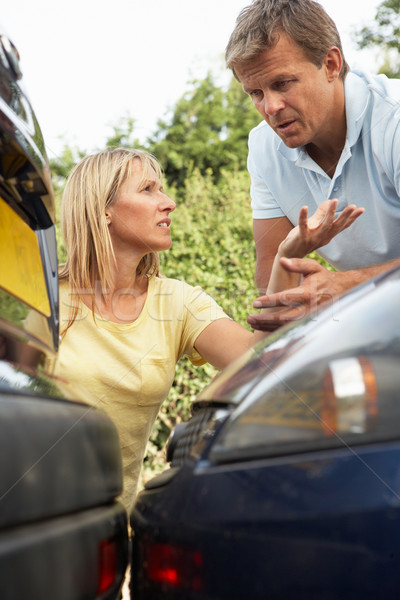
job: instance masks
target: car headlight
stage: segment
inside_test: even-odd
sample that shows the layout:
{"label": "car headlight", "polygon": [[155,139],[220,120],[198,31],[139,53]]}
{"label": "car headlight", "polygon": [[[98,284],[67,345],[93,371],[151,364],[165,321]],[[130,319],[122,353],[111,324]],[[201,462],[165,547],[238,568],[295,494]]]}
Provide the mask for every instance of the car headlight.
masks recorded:
{"label": "car headlight", "polygon": [[326,436],[332,436],[338,433],[364,433],[375,428],[378,415],[378,392],[376,375],[374,367],[369,358],[361,356],[334,360],[330,363],[325,375],[321,397],[322,404],[321,409],[321,422]]}
{"label": "car headlight", "polygon": [[381,287],[355,303],[345,306],[335,318],[328,318],[302,339],[295,349],[291,348],[286,357],[271,370],[266,363],[265,377],[253,388],[220,430],[210,451],[209,458],[216,462],[277,455],[395,439],[399,438],[400,406],[400,313],[399,308],[400,280]]}

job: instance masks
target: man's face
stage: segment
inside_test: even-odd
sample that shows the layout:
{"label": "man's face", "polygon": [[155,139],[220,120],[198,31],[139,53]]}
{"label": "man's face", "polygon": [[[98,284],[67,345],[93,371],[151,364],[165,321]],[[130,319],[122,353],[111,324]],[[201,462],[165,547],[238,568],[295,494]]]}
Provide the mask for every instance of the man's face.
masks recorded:
{"label": "man's face", "polygon": [[260,54],[252,60],[235,67],[235,71],[245,91],[251,98],[256,108],[264,119],[288,147],[293,148],[310,144],[318,146],[326,140],[339,124],[342,115],[337,109],[338,96],[335,90],[335,82],[338,78],[337,65],[338,57],[335,49],[327,53],[323,64],[320,69],[306,57],[302,49],[287,36],[282,33],[276,45]]}

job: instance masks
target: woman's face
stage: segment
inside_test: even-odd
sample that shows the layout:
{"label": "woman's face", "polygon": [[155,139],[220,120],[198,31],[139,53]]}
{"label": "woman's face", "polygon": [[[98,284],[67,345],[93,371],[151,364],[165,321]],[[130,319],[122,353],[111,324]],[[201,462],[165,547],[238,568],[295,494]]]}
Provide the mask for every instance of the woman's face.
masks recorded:
{"label": "woman's face", "polygon": [[120,250],[136,251],[141,257],[150,252],[156,252],[168,249],[171,245],[170,214],[175,208],[176,204],[162,192],[161,182],[152,168],[143,178],[143,168],[140,159],[134,159],[131,174],[121,186],[114,202],[106,208],[106,216],[109,221],[109,229],[115,253]]}

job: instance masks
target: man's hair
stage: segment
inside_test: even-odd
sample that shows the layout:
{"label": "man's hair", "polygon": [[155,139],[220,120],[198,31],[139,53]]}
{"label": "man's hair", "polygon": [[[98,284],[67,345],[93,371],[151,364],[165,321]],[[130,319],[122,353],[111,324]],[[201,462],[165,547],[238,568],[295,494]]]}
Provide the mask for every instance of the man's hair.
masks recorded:
{"label": "man's hair", "polygon": [[[94,291],[99,286],[103,295],[112,287],[112,268],[115,257],[105,213],[106,208],[114,202],[122,185],[132,173],[134,161],[140,161],[143,169],[142,177],[144,182],[152,169],[161,179],[161,169],[156,159],[146,151],[118,148],[88,155],[75,166],[70,175],[64,190],[61,206],[61,226],[67,252],[67,262],[60,268],[59,279],[67,279],[74,294],[78,297],[82,294],[94,296]],[[140,262],[137,268],[137,274],[150,277],[159,273],[159,261],[157,253],[149,252]],[[71,326],[76,316],[76,309],[66,328]]]}
{"label": "man's hair", "polygon": [[236,77],[235,66],[242,64],[254,58],[267,49],[275,46],[281,33],[285,33],[294,42],[303,49],[305,56],[316,66],[321,67],[325,56],[331,47],[336,46],[341,54],[343,61],[340,77],[344,79],[349,70],[349,66],[344,58],[340,36],[334,22],[319,3],[313,0],[254,0],[252,4],[243,9],[238,16],[235,28],[230,37],[225,54],[226,64],[233,72]]}

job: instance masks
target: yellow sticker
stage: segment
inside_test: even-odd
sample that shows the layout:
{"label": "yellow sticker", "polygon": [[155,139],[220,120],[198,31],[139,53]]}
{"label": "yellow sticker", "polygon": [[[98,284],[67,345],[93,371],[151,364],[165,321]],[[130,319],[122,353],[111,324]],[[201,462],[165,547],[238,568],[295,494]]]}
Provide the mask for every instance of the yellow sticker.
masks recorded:
{"label": "yellow sticker", "polygon": [[8,205],[1,197],[0,200],[0,286],[47,317],[51,314],[38,240],[34,232]]}

